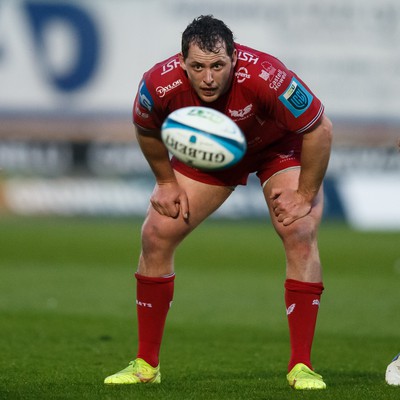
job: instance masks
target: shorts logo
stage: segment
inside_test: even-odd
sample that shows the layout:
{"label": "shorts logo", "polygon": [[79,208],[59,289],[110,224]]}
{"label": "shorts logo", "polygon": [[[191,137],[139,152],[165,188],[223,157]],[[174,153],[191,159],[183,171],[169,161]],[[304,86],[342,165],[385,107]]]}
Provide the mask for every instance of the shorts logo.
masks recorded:
{"label": "shorts logo", "polygon": [[142,81],[139,88],[139,104],[150,112],[152,111],[153,105],[154,104],[151,96],[146,86],[145,81]]}
{"label": "shorts logo", "polygon": [[309,107],[312,103],[313,97],[309,91],[295,78],[293,77],[288,87],[284,93],[278,98],[286,107],[296,118],[303,114]]}
{"label": "shorts logo", "polygon": [[293,158],[294,154],[294,150],[290,150],[289,152],[284,154],[282,153],[278,154],[279,158],[283,160],[287,160],[288,159]]}

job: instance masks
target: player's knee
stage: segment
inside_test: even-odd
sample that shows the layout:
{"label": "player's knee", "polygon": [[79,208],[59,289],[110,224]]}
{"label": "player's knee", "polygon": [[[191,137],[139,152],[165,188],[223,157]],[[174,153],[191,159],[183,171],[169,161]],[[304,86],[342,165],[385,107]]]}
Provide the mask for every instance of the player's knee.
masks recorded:
{"label": "player's knee", "polygon": [[281,234],[282,239],[286,247],[287,246],[293,247],[300,246],[311,246],[315,243],[317,235],[317,227],[313,220],[309,218],[303,218],[296,221],[283,230]]}
{"label": "player's knee", "polygon": [[147,248],[152,249],[150,248],[159,246],[160,242],[164,241],[167,236],[167,232],[164,232],[165,227],[160,224],[156,224],[152,223],[147,219],[142,226],[141,234],[142,240],[143,245]]}
{"label": "player's knee", "polygon": [[163,222],[159,222],[157,223],[151,220],[147,219],[143,224],[141,233],[142,237],[142,243],[145,248],[150,251],[153,249],[167,248],[175,247],[181,241],[185,234],[181,232],[173,227],[169,220],[167,219]]}

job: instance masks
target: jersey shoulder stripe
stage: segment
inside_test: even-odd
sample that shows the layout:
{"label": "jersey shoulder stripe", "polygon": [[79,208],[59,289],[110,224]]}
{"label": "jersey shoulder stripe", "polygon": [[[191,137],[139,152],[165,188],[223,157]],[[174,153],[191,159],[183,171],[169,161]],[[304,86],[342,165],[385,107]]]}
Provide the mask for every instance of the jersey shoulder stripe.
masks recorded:
{"label": "jersey shoulder stripe", "polygon": [[306,131],[312,127],[321,117],[324,111],[324,107],[322,103],[321,104],[317,114],[316,115],[309,123],[302,128],[296,131],[296,133],[302,133]]}

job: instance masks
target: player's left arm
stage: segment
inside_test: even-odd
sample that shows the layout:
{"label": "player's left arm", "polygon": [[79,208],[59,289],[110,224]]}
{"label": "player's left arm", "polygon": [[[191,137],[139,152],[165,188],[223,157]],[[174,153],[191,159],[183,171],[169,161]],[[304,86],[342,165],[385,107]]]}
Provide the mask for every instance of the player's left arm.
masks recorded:
{"label": "player's left arm", "polygon": [[312,208],[313,203],[319,191],[326,172],[331,152],[332,134],[332,124],[328,117],[322,115],[319,123],[307,132],[303,134],[303,141],[301,157],[301,170],[299,178],[299,182],[297,190],[293,190],[288,188],[274,188],[271,193],[271,196],[274,212],[279,222],[286,226],[298,219],[308,215]]}

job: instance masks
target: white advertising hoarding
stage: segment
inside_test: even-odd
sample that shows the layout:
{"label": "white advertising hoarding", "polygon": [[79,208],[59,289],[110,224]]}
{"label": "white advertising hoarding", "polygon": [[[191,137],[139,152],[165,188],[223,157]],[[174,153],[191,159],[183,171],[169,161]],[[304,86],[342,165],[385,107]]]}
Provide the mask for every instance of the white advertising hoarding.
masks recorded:
{"label": "white advertising hoarding", "polygon": [[237,41],[275,55],[303,78],[323,101],[330,115],[353,118],[400,119],[400,81],[397,76],[400,66],[400,2],[396,0],[319,0],[287,1],[257,0],[249,2],[234,0],[193,1],[187,0],[131,0],[66,1],[36,0],[2,0],[0,4],[0,114],[41,113],[130,113],[132,101],[142,73],[154,64],[179,51],[181,33],[189,22],[198,15],[211,13],[226,22],[235,33]]}

